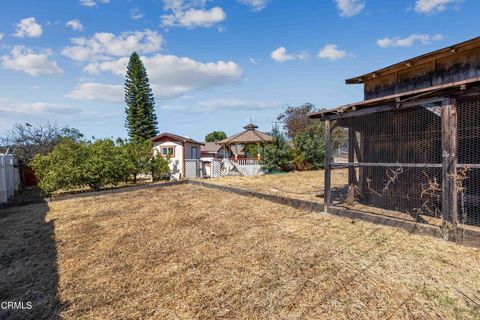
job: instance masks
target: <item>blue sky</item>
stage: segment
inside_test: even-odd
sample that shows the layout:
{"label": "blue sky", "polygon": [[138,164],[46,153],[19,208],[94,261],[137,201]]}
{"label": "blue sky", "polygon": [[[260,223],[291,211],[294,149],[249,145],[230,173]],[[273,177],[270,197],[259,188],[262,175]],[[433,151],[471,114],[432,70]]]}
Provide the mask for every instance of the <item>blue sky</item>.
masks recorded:
{"label": "blue sky", "polygon": [[156,108],[160,130],[188,136],[202,140],[207,132],[223,129],[227,134],[237,133],[251,118],[265,131],[270,130],[278,114],[288,105],[299,105],[307,101],[321,107],[330,107],[362,100],[362,86],[345,86],[344,79],[383,67],[407,58],[478,36],[479,0],[240,0],[68,0],[35,1],[17,0],[0,3],[0,134],[4,134],[16,122],[53,122],[78,128],[88,137],[125,137],[123,91],[125,67],[129,54],[135,50],[139,52],[146,66],[156,98]]}

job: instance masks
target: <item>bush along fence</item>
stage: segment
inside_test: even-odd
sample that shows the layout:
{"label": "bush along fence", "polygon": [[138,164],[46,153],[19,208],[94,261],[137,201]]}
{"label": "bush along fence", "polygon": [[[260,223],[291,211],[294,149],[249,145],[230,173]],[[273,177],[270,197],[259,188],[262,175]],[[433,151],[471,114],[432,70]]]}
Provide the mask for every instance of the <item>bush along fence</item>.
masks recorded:
{"label": "bush along fence", "polygon": [[20,178],[18,166],[18,162],[15,156],[10,154],[6,154],[4,155],[0,155],[0,204],[7,203],[10,198],[19,190],[20,186]]}

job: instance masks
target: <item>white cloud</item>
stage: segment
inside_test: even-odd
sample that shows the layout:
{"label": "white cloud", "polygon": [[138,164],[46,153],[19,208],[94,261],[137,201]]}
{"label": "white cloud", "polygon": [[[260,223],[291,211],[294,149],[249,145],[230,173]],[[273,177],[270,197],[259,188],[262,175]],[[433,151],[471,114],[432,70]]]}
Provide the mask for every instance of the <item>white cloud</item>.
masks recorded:
{"label": "white cloud", "polygon": [[96,2],[92,0],[80,0],[80,4],[84,6],[92,7],[96,5]]}
{"label": "white cloud", "polygon": [[286,48],[284,47],[280,47],[271,52],[271,58],[276,61],[282,63],[290,60],[294,60],[296,56],[289,54],[286,53]]}
{"label": "white cloud", "polygon": [[41,25],[37,23],[35,18],[34,17],[30,17],[28,18],[23,19],[17,24],[16,29],[16,31],[14,35],[16,37],[24,38],[25,37],[40,37],[43,31]]}
{"label": "white cloud", "polygon": [[319,58],[326,59],[335,60],[343,58],[347,55],[346,51],[340,50],[336,44],[328,44],[325,46],[319,51],[318,56]]}
{"label": "white cloud", "polygon": [[144,14],[140,9],[136,8],[130,11],[130,15],[131,19],[136,20],[143,18]]}
{"label": "white cloud", "polygon": [[217,6],[210,9],[205,9],[206,0],[187,1],[181,0],[164,0],[164,9],[172,11],[172,14],[163,15],[161,16],[162,26],[167,27],[184,27],[188,28],[203,27],[210,27],[226,19],[226,14],[223,9]]}
{"label": "white cloud", "polygon": [[284,105],[282,103],[275,101],[247,100],[232,98],[226,99],[220,99],[201,101],[196,104],[192,105],[175,105],[161,104],[160,109],[169,111],[188,112],[208,112],[220,110],[233,110],[237,111],[267,109],[276,109],[281,107]]}
{"label": "white cloud", "polygon": [[0,33],[0,40],[2,40],[4,36],[4,34],[2,33]]}
{"label": "white cloud", "polygon": [[270,1],[271,0],[237,0],[239,3],[244,4],[249,6],[255,11],[259,11],[265,8]]}
{"label": "white cloud", "polygon": [[119,57],[130,55],[134,51],[141,53],[150,53],[160,50],[163,40],[162,36],[153,31],[147,29],[142,32],[141,31],[129,32],[124,32],[117,36],[111,33],[95,33],[91,38],[82,37],[76,38],[72,38],[71,41],[74,45],[63,50],[62,54],[74,60],[80,61],[93,60],[103,60],[108,59],[112,56]]}
{"label": "white cloud", "polygon": [[[147,70],[152,89],[155,95],[160,98],[172,98],[181,96],[188,92],[193,91],[207,89],[213,87],[235,82],[240,80],[242,76],[242,70],[237,64],[231,61],[221,61],[205,63],[199,62],[187,57],[179,57],[172,55],[164,55],[158,54],[151,57],[143,57],[141,58]],[[114,61],[99,62],[90,64],[85,67],[85,71],[92,74],[98,74],[102,72],[109,72],[123,77],[126,72],[126,68],[129,58],[125,57]]]}
{"label": "white cloud", "polygon": [[441,12],[445,10],[449,4],[453,4],[462,2],[459,0],[417,0],[415,6],[415,11],[420,13],[431,14]]}
{"label": "white cloud", "polygon": [[354,16],[358,14],[364,9],[365,5],[365,3],[361,0],[335,0],[338,9],[340,14],[340,16],[346,17],[350,17]]}
{"label": "white cloud", "polygon": [[66,26],[71,28],[72,30],[79,31],[83,31],[83,26],[80,21],[81,20],[75,19],[71,20],[66,23]]}
{"label": "white cloud", "polygon": [[[82,6],[93,7],[97,5],[97,3],[95,0],[80,0],[80,3]],[[110,0],[100,0],[97,2],[102,3],[105,4],[110,2]]]}
{"label": "white cloud", "polygon": [[297,60],[297,59],[301,60],[305,60],[309,58],[309,53],[306,51],[302,51],[301,53],[295,54],[291,54],[287,53],[287,51],[285,47],[280,47],[271,52],[273,53],[271,53],[270,57],[275,61],[281,63],[292,60]]}
{"label": "white cloud", "polygon": [[74,114],[80,112],[80,110],[76,108],[68,106],[64,106],[55,104],[40,102],[36,102],[32,103],[28,102],[22,102],[8,99],[0,98],[0,114],[11,115],[13,116],[18,115],[37,115],[46,114],[44,115],[53,114],[51,115],[60,114]]}
{"label": "white cloud", "polygon": [[69,93],[65,97],[76,100],[94,100],[99,101],[120,102],[124,100],[124,89],[122,85],[113,85],[98,83],[88,82],[90,83],[81,83]]}
{"label": "white cloud", "polygon": [[18,71],[22,71],[33,76],[36,76],[42,74],[62,74],[63,70],[59,67],[55,61],[50,60],[51,50],[43,50],[36,52],[23,46],[15,46],[11,51],[10,55],[5,55],[1,57],[2,64],[3,68]]}
{"label": "white cloud", "polygon": [[231,99],[219,99],[204,101],[199,102],[198,105],[209,110],[227,109],[230,110],[250,110],[267,109],[278,108],[282,106],[282,104],[278,102],[272,101],[247,100],[235,99],[229,98]]}
{"label": "white cloud", "polygon": [[417,42],[425,45],[433,42],[442,40],[443,36],[440,34],[431,35],[425,34],[413,34],[405,38],[397,37],[392,37],[394,38],[387,37],[377,40],[377,45],[383,48],[392,47],[410,47]]}

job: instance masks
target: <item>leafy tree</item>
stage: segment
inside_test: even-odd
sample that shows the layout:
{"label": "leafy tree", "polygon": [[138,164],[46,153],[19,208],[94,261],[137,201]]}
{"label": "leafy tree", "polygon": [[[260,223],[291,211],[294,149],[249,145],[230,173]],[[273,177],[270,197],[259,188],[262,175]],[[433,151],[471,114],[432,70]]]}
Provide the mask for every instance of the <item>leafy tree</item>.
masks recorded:
{"label": "leafy tree", "polygon": [[[306,103],[297,107],[288,107],[283,113],[279,115],[277,119],[283,122],[283,127],[289,137],[294,143],[296,154],[294,164],[296,169],[304,170],[317,169],[323,167],[324,161],[325,137],[325,127],[323,122],[318,120],[313,120],[308,117],[308,113],[317,111],[316,107],[312,104]],[[346,144],[346,133],[345,129],[338,127],[333,130],[332,135],[332,149],[335,150],[340,146]]]}
{"label": "leafy tree", "polygon": [[136,142],[119,140],[115,143],[109,139],[96,140],[95,142],[77,141],[67,138],[63,138],[53,151],[45,155],[36,155],[32,163],[39,179],[39,186],[47,193],[62,189],[68,190],[74,188],[88,186],[94,190],[98,190],[106,185],[115,185],[122,181],[127,182],[133,180],[135,184],[139,174],[152,174],[152,178],[156,180],[165,176],[169,169],[169,161],[160,156],[156,157],[152,156],[152,150],[151,141]]}
{"label": "leafy tree", "polygon": [[324,166],[325,152],[325,142],[324,125],[322,122],[318,122],[310,125],[307,129],[300,132],[295,136],[294,143],[297,154],[295,161],[295,167],[298,169],[319,169]]}
{"label": "leafy tree", "polygon": [[248,144],[246,148],[248,156],[253,158],[257,157],[257,156],[259,152],[259,147],[255,144]]}
{"label": "leafy tree", "polygon": [[59,189],[70,189],[84,185],[83,168],[83,164],[88,156],[88,146],[86,142],[82,141],[77,142],[70,139],[62,139],[62,141],[55,147],[53,151],[45,155],[37,154],[31,163],[39,180],[38,186],[48,194]]}
{"label": "leafy tree", "polygon": [[213,131],[205,136],[205,141],[208,142],[216,142],[227,138],[227,135],[222,131]]}
{"label": "leafy tree", "polygon": [[300,106],[296,107],[290,106],[286,108],[287,109],[276,118],[283,123],[283,128],[287,134],[290,139],[294,139],[294,138],[298,133],[303,131],[311,125],[315,121],[308,117],[308,113],[311,112],[317,111],[314,105],[310,103],[306,103]]}
{"label": "leafy tree", "polygon": [[164,178],[170,170],[169,165],[169,160],[162,157],[162,156],[158,155],[154,155],[150,160],[149,165],[149,169],[152,176],[152,180],[155,181]]}
{"label": "leafy tree", "polygon": [[126,117],[125,124],[129,135],[132,140],[141,141],[149,139],[158,133],[157,127],[158,123],[154,107],[155,101],[149,82],[146,70],[138,54],[135,51],[131,56],[127,68],[125,87]]}
{"label": "leafy tree", "polygon": [[121,171],[118,170],[122,163],[121,163],[117,153],[119,151],[112,140],[108,139],[95,140],[96,141],[88,146],[87,151],[87,156],[84,161],[80,165],[80,169],[82,176],[83,185],[87,185],[94,190],[98,190],[103,186],[110,184],[116,185],[121,180],[122,176]]}
{"label": "leafy tree", "polygon": [[83,140],[83,136],[78,129],[72,128],[66,126],[62,127],[48,122],[43,124],[39,123],[34,124],[26,123],[16,123],[11,130],[7,132],[6,136],[0,139],[0,143],[3,147],[8,148],[16,154],[18,159],[24,163],[29,163],[38,153],[43,155],[52,151],[55,147],[64,138],[68,138],[75,141]]}
{"label": "leafy tree", "polygon": [[121,167],[123,171],[122,177],[127,181],[133,178],[133,182],[136,183],[138,175],[149,172],[152,149],[152,144],[150,140],[137,142],[135,141],[121,141],[119,145],[120,145],[120,150],[119,154],[121,157],[120,162],[122,163]]}
{"label": "leafy tree", "polygon": [[292,169],[292,163],[294,156],[294,151],[289,145],[284,136],[278,128],[274,128],[270,134],[272,135],[273,139],[272,143],[265,145],[262,151],[262,161],[264,169],[271,172],[274,171],[287,171]]}

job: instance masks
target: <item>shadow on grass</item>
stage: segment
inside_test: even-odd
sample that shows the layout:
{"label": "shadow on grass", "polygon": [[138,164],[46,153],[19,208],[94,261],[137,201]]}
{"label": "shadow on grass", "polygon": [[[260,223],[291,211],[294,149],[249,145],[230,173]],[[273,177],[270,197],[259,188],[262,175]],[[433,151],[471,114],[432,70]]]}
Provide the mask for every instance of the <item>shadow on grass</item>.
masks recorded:
{"label": "shadow on grass", "polygon": [[[48,204],[44,202],[30,205],[14,206],[0,210],[0,319],[56,319],[61,306],[57,296],[58,279],[57,262],[57,254],[55,244],[54,221],[45,222],[45,218],[49,209]],[[18,304],[14,307],[6,305],[6,302],[14,302]]]}

